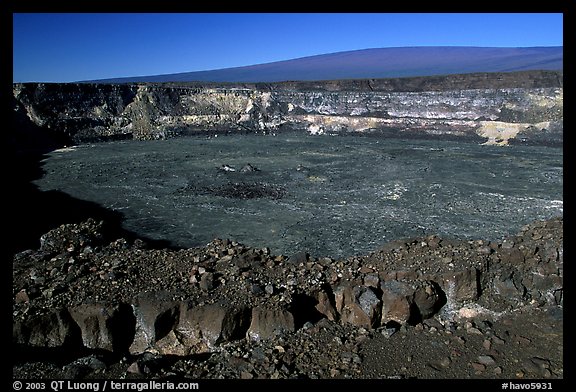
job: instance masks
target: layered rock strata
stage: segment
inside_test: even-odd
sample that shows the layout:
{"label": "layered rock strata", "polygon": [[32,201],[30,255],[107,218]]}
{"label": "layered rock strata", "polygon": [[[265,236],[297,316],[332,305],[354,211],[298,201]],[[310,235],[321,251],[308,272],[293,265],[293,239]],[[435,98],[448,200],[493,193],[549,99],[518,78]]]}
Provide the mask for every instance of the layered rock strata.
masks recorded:
{"label": "layered rock strata", "polygon": [[13,107],[21,122],[27,122],[72,143],[123,138],[142,139],[158,139],[199,133],[210,134],[221,132],[257,132],[276,133],[285,130],[304,130],[312,134],[335,134],[345,132],[376,133],[391,137],[442,138],[471,140],[479,143],[502,144],[517,142],[541,144],[561,144],[563,137],[563,84],[561,71],[528,71],[515,73],[475,74],[432,77],[350,81],[292,82],[269,84],[219,84],[197,83],[175,84],[55,84],[39,83],[13,84]]}

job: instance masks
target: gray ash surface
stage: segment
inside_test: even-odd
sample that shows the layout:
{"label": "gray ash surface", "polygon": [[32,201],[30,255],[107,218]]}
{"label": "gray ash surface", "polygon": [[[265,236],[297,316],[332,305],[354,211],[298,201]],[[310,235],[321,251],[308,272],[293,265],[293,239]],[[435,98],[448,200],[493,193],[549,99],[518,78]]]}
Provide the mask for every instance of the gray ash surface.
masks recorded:
{"label": "gray ash surface", "polygon": [[560,216],[563,210],[563,151],[558,148],[530,146],[501,147],[459,142],[427,140],[405,140],[353,135],[339,136],[309,136],[293,133],[281,133],[277,135],[230,135],[208,139],[195,137],[143,142],[131,141],[79,146],[75,149],[53,152],[42,162],[43,176],[34,182],[42,191],[59,191],[77,199],[96,203],[111,211],[122,215],[124,228],[141,236],[185,248],[200,246],[216,238],[230,238],[254,247],[269,247],[275,253],[289,254],[304,250],[315,256],[344,257],[365,254],[394,239],[437,234],[448,238],[499,240],[530,221]]}

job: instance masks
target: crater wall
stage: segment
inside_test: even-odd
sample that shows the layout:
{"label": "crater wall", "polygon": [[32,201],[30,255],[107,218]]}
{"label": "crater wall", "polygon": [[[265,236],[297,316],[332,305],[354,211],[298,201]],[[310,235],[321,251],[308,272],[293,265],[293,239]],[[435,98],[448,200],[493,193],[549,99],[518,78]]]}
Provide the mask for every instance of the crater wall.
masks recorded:
{"label": "crater wall", "polygon": [[498,144],[523,143],[560,145],[563,139],[563,73],[554,71],[528,71],[512,73],[496,73],[389,79],[267,83],[174,83],[152,84],[69,84],[31,83],[13,85],[14,111],[21,121],[26,121],[70,143],[80,143],[121,138],[145,140],[182,136],[198,133],[241,132],[256,132],[275,133],[285,130],[300,130],[314,134],[335,134],[345,132],[374,133],[392,137],[464,139],[482,143]]}

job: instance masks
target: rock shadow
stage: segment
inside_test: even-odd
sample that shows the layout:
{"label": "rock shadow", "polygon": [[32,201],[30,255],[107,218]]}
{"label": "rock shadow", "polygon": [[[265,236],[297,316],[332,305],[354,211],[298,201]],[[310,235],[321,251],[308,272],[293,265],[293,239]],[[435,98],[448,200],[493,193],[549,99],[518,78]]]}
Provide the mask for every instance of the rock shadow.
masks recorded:
{"label": "rock shadow", "polygon": [[114,240],[122,237],[131,241],[141,237],[150,247],[175,248],[171,242],[144,238],[122,228],[123,214],[105,208],[95,203],[74,198],[60,191],[41,191],[31,182],[43,176],[42,162],[52,150],[73,144],[68,136],[34,125],[16,106],[13,118],[13,130],[3,135],[8,149],[5,155],[6,160],[5,205],[8,219],[7,232],[8,236],[4,250],[11,258],[14,254],[27,249],[38,249],[40,245],[39,239],[41,235],[63,224],[79,223],[91,217],[106,222],[106,239]]}

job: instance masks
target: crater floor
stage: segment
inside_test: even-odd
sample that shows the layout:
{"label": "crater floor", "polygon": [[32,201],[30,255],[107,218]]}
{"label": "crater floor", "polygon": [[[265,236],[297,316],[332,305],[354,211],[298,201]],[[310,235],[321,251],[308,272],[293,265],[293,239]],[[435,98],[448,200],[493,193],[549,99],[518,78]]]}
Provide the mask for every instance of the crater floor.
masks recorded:
{"label": "crater floor", "polygon": [[44,176],[34,182],[42,190],[59,190],[79,199],[92,201],[123,214],[125,228],[149,239],[167,240],[179,247],[202,246],[216,238],[230,238],[255,247],[269,247],[273,253],[288,255],[303,251],[315,256],[345,257],[367,253],[394,239],[432,234],[461,239],[501,239],[531,221],[559,216],[563,214],[563,151],[558,148],[531,146],[500,147],[448,141],[389,139],[356,135],[336,136],[314,136],[292,133],[282,133],[275,135],[229,135],[209,138],[191,137],[159,141],[127,141],[87,145],[52,152],[43,162]]}

